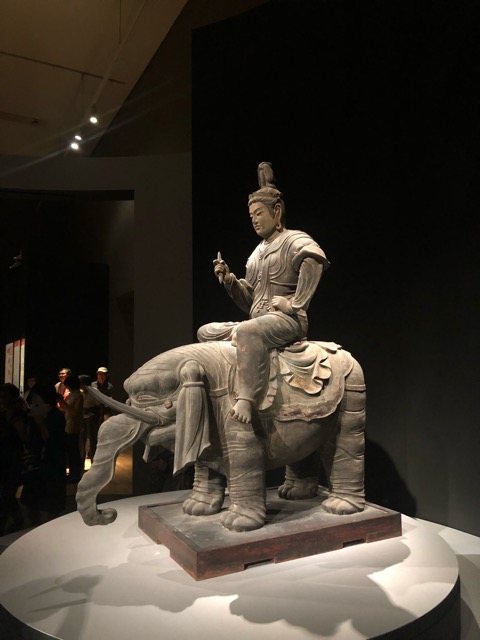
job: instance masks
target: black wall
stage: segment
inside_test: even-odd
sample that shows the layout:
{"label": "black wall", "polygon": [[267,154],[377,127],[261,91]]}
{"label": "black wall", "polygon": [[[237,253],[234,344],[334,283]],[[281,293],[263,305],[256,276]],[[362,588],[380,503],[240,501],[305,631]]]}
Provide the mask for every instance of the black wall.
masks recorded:
{"label": "black wall", "polygon": [[[34,374],[46,382],[56,382],[59,368],[68,367],[77,374],[86,373],[93,376],[100,363],[108,363],[109,349],[108,316],[109,270],[108,265],[89,262],[84,245],[89,241],[78,223],[78,200],[77,196],[21,194],[4,192],[1,196],[3,233],[2,238],[1,291],[2,297],[0,334],[2,347],[7,343],[20,338],[26,338],[25,363],[25,375]],[[24,258],[18,268],[10,269],[11,259],[21,248]]]}
{"label": "black wall", "polygon": [[310,338],[338,341],[360,361],[366,374],[368,406],[367,499],[480,535],[480,515],[474,506],[480,478],[476,457],[480,444],[476,396],[480,342],[477,331],[480,307],[478,250],[480,87],[479,11],[476,2],[406,1],[275,0],[236,18],[195,31],[193,41],[194,326],[214,319],[231,320],[244,318],[213,277],[212,262],[219,250],[235,274],[243,277],[246,259],[258,241],[248,219],[247,196],[258,188],[256,171],[259,161],[272,161],[279,188],[285,193],[288,227],[306,230],[319,242],[333,265],[325,274],[310,309]]}

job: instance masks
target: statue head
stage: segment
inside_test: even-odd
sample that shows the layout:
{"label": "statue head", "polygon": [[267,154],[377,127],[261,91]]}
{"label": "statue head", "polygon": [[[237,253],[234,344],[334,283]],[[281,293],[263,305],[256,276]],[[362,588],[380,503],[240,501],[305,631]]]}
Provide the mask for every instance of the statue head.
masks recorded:
{"label": "statue head", "polygon": [[280,210],[280,222],[282,227],[285,227],[286,222],[285,209],[285,205],[283,199],[283,194],[275,187],[275,180],[271,163],[267,162],[263,162],[259,164],[257,172],[259,185],[260,189],[249,195],[248,202],[248,206],[258,202],[267,206],[273,217],[276,210]]}

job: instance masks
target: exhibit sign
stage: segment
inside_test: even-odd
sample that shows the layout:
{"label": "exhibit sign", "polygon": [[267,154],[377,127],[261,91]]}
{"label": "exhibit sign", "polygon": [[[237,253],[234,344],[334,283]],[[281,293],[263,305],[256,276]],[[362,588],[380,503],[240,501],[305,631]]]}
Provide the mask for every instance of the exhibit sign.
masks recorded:
{"label": "exhibit sign", "polygon": [[5,345],[5,374],[4,379],[6,383],[12,383],[19,388],[21,394],[23,394],[23,386],[25,366],[25,339],[21,338]]}

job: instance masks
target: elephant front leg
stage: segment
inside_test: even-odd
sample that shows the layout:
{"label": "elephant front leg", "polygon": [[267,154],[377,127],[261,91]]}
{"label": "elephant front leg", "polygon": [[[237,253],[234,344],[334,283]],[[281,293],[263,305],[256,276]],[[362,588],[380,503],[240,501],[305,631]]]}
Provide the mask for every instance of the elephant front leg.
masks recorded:
{"label": "elephant front leg", "polygon": [[193,489],[189,497],[183,502],[183,510],[186,514],[198,516],[211,515],[218,513],[221,509],[224,500],[226,481],[225,477],[201,463],[195,463],[195,471]]}
{"label": "elephant front leg", "polygon": [[229,509],[222,513],[221,522],[224,527],[233,531],[247,531],[261,528],[265,524],[266,510],[265,461],[263,448],[260,440],[254,431],[251,423],[244,424],[232,418],[227,418],[225,432],[228,464],[229,492],[231,503]]}
{"label": "elephant front leg", "polygon": [[280,498],[291,500],[297,500],[308,499],[316,496],[318,492],[318,485],[320,464],[320,456],[318,450],[302,460],[293,464],[286,466],[284,483],[278,489],[278,494]]}

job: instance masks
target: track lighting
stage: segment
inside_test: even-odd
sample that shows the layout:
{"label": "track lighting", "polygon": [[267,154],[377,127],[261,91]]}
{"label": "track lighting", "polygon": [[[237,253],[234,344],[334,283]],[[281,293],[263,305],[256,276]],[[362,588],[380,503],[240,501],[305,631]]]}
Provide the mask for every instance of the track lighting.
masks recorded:
{"label": "track lighting", "polygon": [[77,132],[73,137],[73,138],[70,143],[69,147],[77,152],[80,148],[80,144],[83,140],[83,138],[80,132]]}
{"label": "track lighting", "polygon": [[[83,136],[79,130],[74,136],[70,144],[70,148],[76,151],[80,151],[80,145],[83,141]],[[95,125],[98,124],[98,119],[96,113],[96,107],[94,104],[90,109],[89,122]]]}
{"label": "track lighting", "polygon": [[97,114],[96,113],[96,108],[94,104],[91,109],[91,114],[89,119],[90,123],[95,124],[99,123],[98,122]]}

